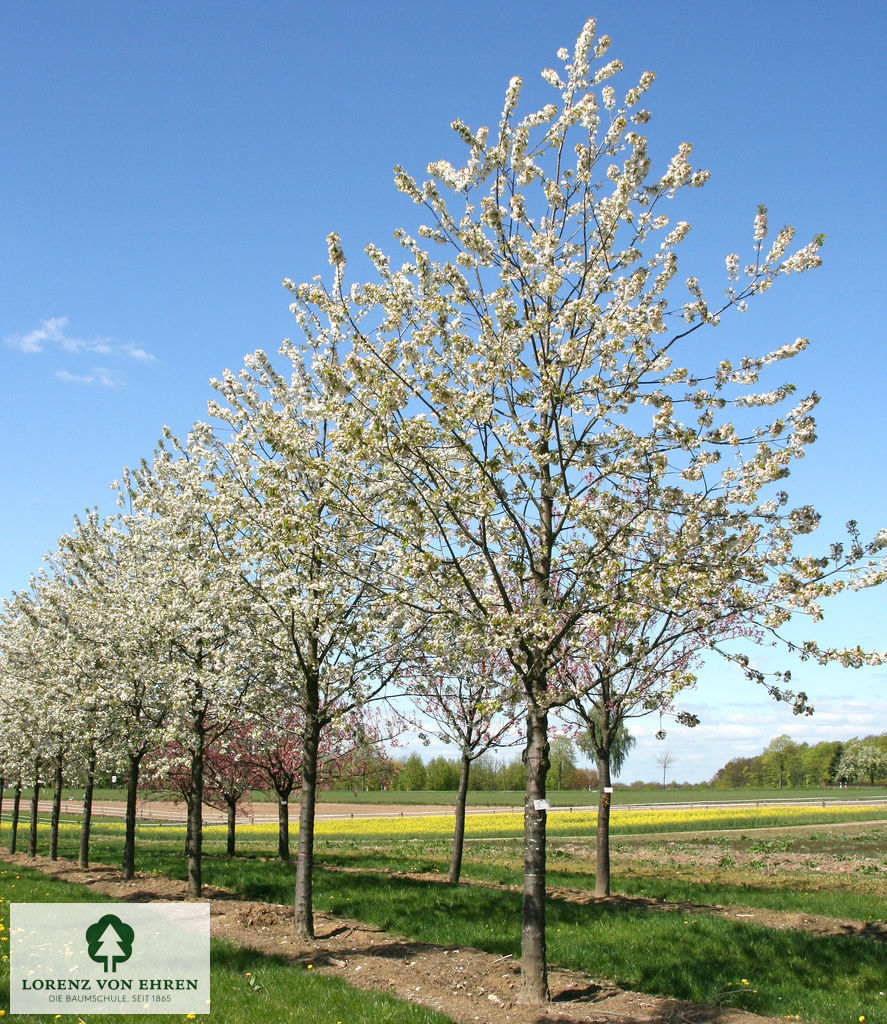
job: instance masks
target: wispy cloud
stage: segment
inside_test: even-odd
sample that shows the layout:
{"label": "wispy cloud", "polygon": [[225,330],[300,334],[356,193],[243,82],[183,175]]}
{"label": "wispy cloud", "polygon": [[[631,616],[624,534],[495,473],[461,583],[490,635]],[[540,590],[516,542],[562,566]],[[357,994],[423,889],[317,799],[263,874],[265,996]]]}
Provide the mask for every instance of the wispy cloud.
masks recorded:
{"label": "wispy cloud", "polygon": [[[39,326],[26,333],[10,335],[4,338],[4,344],[25,354],[32,355],[52,351],[62,352],[72,356],[89,355],[128,360],[144,365],[155,363],[157,358],[145,349],[133,343],[115,343],[112,339],[97,335],[91,339],[76,336],[69,329],[68,317],[54,317],[41,322]],[[75,372],[65,369],[55,370],[55,378],[73,383],[90,385],[95,384],[106,387],[118,387],[126,383],[123,375],[118,371],[104,367],[95,367],[85,372]]]}
{"label": "wispy cloud", "polygon": [[143,363],[155,363],[157,358],[150,353],[143,349],[134,345],[127,345],[123,347],[124,353],[130,358]]}
{"label": "wispy cloud", "polygon": [[96,367],[85,373],[75,374],[65,370],[56,370],[54,376],[61,380],[77,384],[94,385],[113,388],[122,386],[125,382],[123,376],[107,368]]}

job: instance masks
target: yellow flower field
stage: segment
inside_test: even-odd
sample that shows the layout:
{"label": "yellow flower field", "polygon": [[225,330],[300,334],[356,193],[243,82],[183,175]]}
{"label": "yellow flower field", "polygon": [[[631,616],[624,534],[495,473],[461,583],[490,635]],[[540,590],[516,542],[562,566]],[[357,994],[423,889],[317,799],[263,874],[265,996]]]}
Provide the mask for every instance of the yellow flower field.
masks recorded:
{"label": "yellow flower field", "polygon": [[[846,804],[830,804],[826,807],[787,804],[760,806],[631,809],[614,809],[611,813],[611,830],[614,835],[629,833],[692,830],[707,831],[722,828],[760,827],[877,819],[887,817],[887,809],[883,806],[864,807]],[[316,836],[331,839],[370,838],[414,838],[447,839],[453,836],[454,820],[450,815],[405,816],[401,817],[367,817],[351,819],[316,821]],[[523,813],[470,813],[466,818],[466,837],[506,837],[522,835]],[[597,817],[596,811],[573,811],[555,809],[548,812],[548,834],[553,835],[593,835],[596,829]],[[238,834],[244,838],[277,837],[276,824],[238,826]],[[206,829],[207,837],[224,834],[224,826],[211,826]]]}
{"label": "yellow flower field", "polygon": [[[887,806],[829,803],[825,806],[791,804],[718,806],[635,808],[612,808],[610,826],[613,835],[652,832],[701,831],[736,828],[752,828],[887,819]],[[352,819],[321,819],[316,822],[316,837],[330,840],[419,838],[447,840],[453,836],[454,820],[451,814],[413,815],[406,812],[402,817],[359,817]],[[523,812],[492,812],[466,815],[466,838],[506,838],[522,835]],[[555,809],[548,811],[548,834],[552,836],[592,836],[596,831],[597,815],[593,810]],[[278,828],[276,821],[257,824],[237,824],[237,835],[240,840],[276,843]],[[162,839],[180,835],[184,824],[139,825],[139,833],[142,838]],[[95,835],[123,835],[123,821],[94,822],[93,830]],[[225,825],[206,825],[203,832],[206,840],[224,840]],[[79,831],[79,822],[66,821],[59,825],[63,832]],[[291,832],[295,835],[298,830],[297,820],[291,820]],[[40,832],[48,831],[48,824],[40,822]]]}

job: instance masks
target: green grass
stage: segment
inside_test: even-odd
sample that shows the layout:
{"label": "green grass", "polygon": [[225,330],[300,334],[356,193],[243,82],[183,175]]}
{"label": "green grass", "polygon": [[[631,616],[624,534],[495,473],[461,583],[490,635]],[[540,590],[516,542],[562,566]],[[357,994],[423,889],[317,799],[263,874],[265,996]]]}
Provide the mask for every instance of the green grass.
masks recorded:
{"label": "green grass", "polygon": [[[781,885],[779,879],[755,880],[754,884],[734,884],[721,880],[695,880],[675,874],[646,871],[613,875],[613,892],[665,900],[783,910],[862,920],[887,920],[887,899],[867,891],[852,891],[849,881],[813,874],[803,887]],[[450,845],[446,839],[426,839],[421,842],[404,839],[374,843],[357,838],[344,841],[318,840],[316,848],[318,866],[344,866],[372,871],[389,869],[446,874],[449,865]],[[221,856],[225,846],[220,838],[205,840],[204,881],[238,890],[239,871],[259,862],[270,880],[281,867],[287,874],[291,869],[276,863],[276,840],[270,834],[247,842],[239,841],[239,856],[232,869]],[[521,885],[522,875],[520,841],[511,839],[501,843],[469,843],[463,866],[463,878],[507,885]],[[137,839],[136,869],[184,878],[184,861],[181,855],[182,826],[140,828]],[[590,890],[594,887],[594,874],[587,866],[594,849],[588,845],[585,865],[575,866],[576,855],[552,837],[549,847],[547,879],[550,885]],[[122,832],[119,825],[97,825],[92,835],[91,860],[102,863],[120,864],[122,853]],[[77,831],[62,831],[59,846],[60,856],[77,859]],[[254,898],[286,903],[291,897],[291,882],[288,878],[282,890],[268,889],[269,895],[249,894]],[[47,832],[41,827],[38,853],[46,850]],[[751,829],[747,837],[733,842],[759,843]],[[20,850],[25,848],[27,833],[20,826]],[[809,844],[818,840],[805,835],[796,842]],[[696,843],[720,842],[700,835]]]}
{"label": "green grass", "polygon": [[[710,906],[731,906],[796,912],[863,921],[887,921],[887,898],[879,898],[868,892],[853,892],[846,889],[817,889],[826,879],[814,879],[807,890],[781,887],[776,879],[771,885],[696,881],[678,877],[620,877],[617,873],[612,886],[614,893],[673,902],[687,902]],[[340,844],[333,846],[323,844],[318,848],[317,862],[320,867],[347,867],[373,871],[436,872],[445,877],[449,866],[449,844],[424,845],[401,843],[386,849]],[[505,848],[499,846],[472,852],[463,864],[462,879],[514,886],[522,885],[521,849],[518,843]],[[551,845],[548,852],[547,881],[549,885],[593,892],[596,877],[592,871],[568,869],[565,865],[574,859],[573,854]]]}
{"label": "green grass", "polygon": [[[358,990],[337,978],[315,975],[299,965],[288,965],[282,959],[267,957],[214,939],[211,945],[211,1014],[196,1019],[265,1024],[333,1024],[340,1021],[391,1024],[447,1024],[449,1018],[430,1010],[395,999],[385,994]],[[9,902],[109,902],[110,898],[85,887],[58,881],[29,868],[8,864],[0,866],[0,895],[3,899],[0,917],[5,930],[9,927]],[[35,1015],[9,1015],[9,966],[4,954],[0,967],[0,1004],[11,1022],[48,1024],[55,1021],[55,1014]],[[184,1014],[145,1015],[141,1014],[119,1014],[112,1019],[120,1024],[143,1024],[146,1019],[160,1023],[184,1021]],[[69,1023],[77,1020],[76,1015],[66,1014],[61,1019]]]}
{"label": "green grass", "polygon": [[[856,1021],[863,1014],[870,1024],[887,1022],[887,998],[879,995],[885,983],[884,944],[859,938],[815,936],[802,931],[778,930],[701,913],[647,910],[610,904],[580,905],[551,900],[548,909],[548,953],[551,964],[586,972],[639,991],[698,1001],[737,1005],[761,1014],[796,1015],[825,1024]],[[360,920],[413,940],[453,946],[472,946],[500,956],[520,954],[520,893],[499,890],[392,878],[370,870],[354,874],[320,869],[315,872],[315,909]],[[205,866],[206,883],[236,889],[249,898],[279,903],[292,899],[294,866],[253,857],[230,862],[208,857]],[[147,854],[151,868],[184,879],[182,858],[156,849]],[[667,897],[711,898],[714,891],[675,882]],[[553,880],[567,885],[580,880],[568,871],[555,871]],[[734,892],[746,906],[754,900],[755,889]],[[649,883],[637,887],[651,896]]]}
{"label": "green grass", "polygon": [[[778,1016],[795,1015],[824,1024],[852,1024],[863,1014],[869,1024],[887,1024],[885,945],[865,938],[816,936],[802,931],[778,930],[701,912],[691,914],[610,904],[580,905],[552,899],[548,912],[548,951],[551,964],[584,971],[639,991],[735,1006]],[[323,839],[317,843],[318,870],[315,875],[315,908],[361,920],[412,939],[444,945],[473,946],[497,955],[519,954],[520,896],[518,892],[389,878],[385,869],[446,872],[449,842],[431,838],[418,843],[400,839],[376,845],[356,836],[346,841]],[[749,884],[717,880],[692,867],[687,878],[668,866],[668,849],[662,846],[663,867],[641,861],[622,877],[614,874],[614,891],[664,900],[796,911],[863,920],[887,919],[887,892],[879,876],[810,876],[810,889],[758,870]],[[294,867],[275,861],[275,844],[267,837],[230,863],[223,858],[219,840],[209,840],[204,865],[204,883],[237,891],[251,899],[287,904],[292,898]],[[729,839],[703,836],[680,842],[679,849],[715,844],[726,852],[742,846],[763,856],[814,843],[831,852],[839,852],[850,842],[842,831],[756,836],[745,821],[745,832]],[[472,843],[465,859],[464,877],[518,886],[522,878],[519,841]],[[137,863],[139,870],[185,878],[180,828],[140,830]],[[571,844],[553,839],[549,847],[549,883],[577,889],[591,889],[595,880],[589,869],[593,843]],[[99,826],[92,859],[118,863],[123,841],[119,827]],[[870,828],[855,840],[867,853],[884,850],[882,830]],[[62,856],[75,856],[76,832],[65,832],[61,840]],[[335,871],[336,866],[359,869],[359,874]],[[223,1019],[256,1019],[238,1017],[234,1010]],[[636,841],[625,839],[623,853]]]}
{"label": "green grass", "polygon": [[[797,1015],[826,1024],[855,1021],[863,1014],[871,1024],[887,1021],[887,1002],[879,995],[885,980],[884,945],[869,940],[842,937],[823,938],[800,931],[773,929],[705,914],[690,915],[601,904],[585,906],[550,900],[548,908],[548,953],[551,964],[587,972],[635,990],[693,1000],[738,1005],[762,1014]],[[472,946],[500,956],[520,954],[520,893],[392,878],[371,872],[352,874],[319,869],[314,877],[315,908],[366,922],[413,940],[453,946]],[[207,876],[215,883],[237,888],[251,898],[278,902],[291,898],[293,871],[292,866],[244,861],[208,865]]]}

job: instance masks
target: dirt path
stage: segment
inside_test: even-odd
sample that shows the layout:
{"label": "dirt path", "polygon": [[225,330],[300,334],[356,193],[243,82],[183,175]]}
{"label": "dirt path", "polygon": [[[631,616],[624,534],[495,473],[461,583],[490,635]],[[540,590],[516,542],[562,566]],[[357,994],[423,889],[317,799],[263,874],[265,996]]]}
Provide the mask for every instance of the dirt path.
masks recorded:
{"label": "dirt path", "polygon": [[[304,943],[292,935],[292,908],[238,899],[230,892],[206,887],[205,898],[210,902],[212,934],[265,954],[283,956],[297,968],[338,975],[357,987],[387,991],[400,998],[435,1008],[460,1024],[650,1024],[664,1022],[692,1024],[758,1024],[780,1018],[765,1018],[734,1008],[695,1004],[622,990],[579,972],[552,970],[549,975],[552,1003],[542,1008],[525,1007],[516,1002],[519,985],[519,966],[509,957],[498,957],[468,948],[443,947],[414,942],[356,922],[319,913],[315,914],[316,940]],[[186,884],[165,877],[138,875],[132,882],[123,882],[119,869],[99,864],[82,871],[73,862],[0,853],[1,860],[35,868],[64,880],[86,885],[115,898],[131,902],[186,899]]]}

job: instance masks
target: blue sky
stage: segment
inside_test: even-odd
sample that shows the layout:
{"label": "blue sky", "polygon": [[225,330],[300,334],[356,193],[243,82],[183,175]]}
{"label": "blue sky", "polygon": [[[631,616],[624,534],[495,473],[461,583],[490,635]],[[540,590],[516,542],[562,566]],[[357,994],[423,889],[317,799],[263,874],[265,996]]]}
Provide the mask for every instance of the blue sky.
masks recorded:
{"label": "blue sky", "polygon": [[[419,176],[429,160],[460,155],[448,125],[457,115],[472,125],[496,122],[510,76],[524,77],[526,103],[550,98],[537,75],[593,14],[627,68],[618,81],[627,88],[646,67],[658,74],[649,96],[651,148],[663,163],[682,139],[694,142],[694,163],[712,171],[712,180],[680,212],[694,227],[683,269],[720,289],[724,254],[748,245],[756,204],[768,203],[772,228],[791,221],[802,239],[822,230],[828,237],[821,271],[779,284],[750,314],[710,336],[709,345],[758,352],[805,335],[812,348],[784,370],[802,392],[819,391],[819,441],[791,478],[792,499],[821,509],[825,543],[853,516],[868,536],[887,523],[882,298],[885,276],[885,71],[880,47],[887,35],[887,8],[879,4],[601,2],[593,6],[563,2],[337,3],[75,3],[5,4],[0,11],[2,257],[0,331],[5,431],[0,462],[0,594],[22,586],[75,514],[92,505],[111,510],[109,484],[126,465],[150,456],[164,423],[180,433],[204,413],[209,380],[259,346],[271,352],[296,329],[280,279],[304,280],[327,269],[325,236],[335,229],[354,258],[369,240],[391,251],[393,228],[412,224],[413,207],[392,188],[392,167],[399,162]],[[690,734],[669,731],[677,778],[707,778],[729,755],[755,753],[774,735],[838,738],[887,729],[887,672],[842,673],[795,667],[795,682],[809,691],[819,713],[801,723],[734,677],[713,668],[689,703],[707,723]],[[833,641],[887,645],[882,626],[887,594],[870,594],[837,604],[816,635]],[[654,722],[647,722],[625,775],[655,778]]]}

